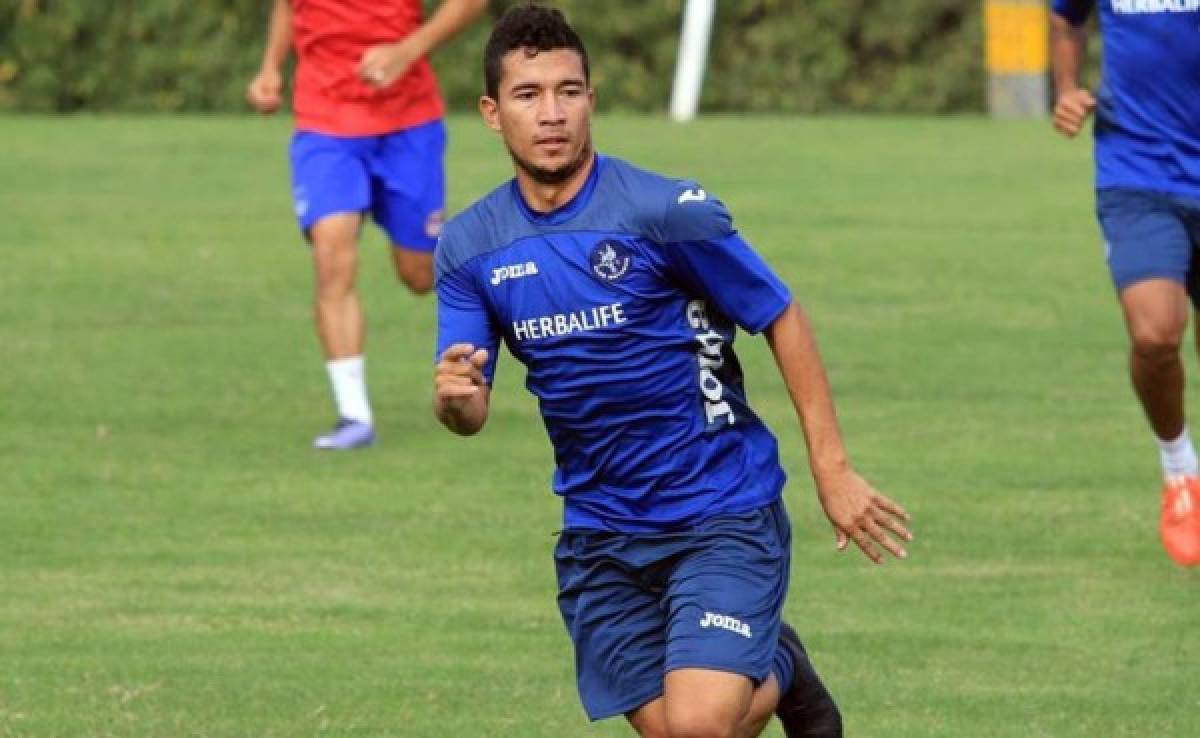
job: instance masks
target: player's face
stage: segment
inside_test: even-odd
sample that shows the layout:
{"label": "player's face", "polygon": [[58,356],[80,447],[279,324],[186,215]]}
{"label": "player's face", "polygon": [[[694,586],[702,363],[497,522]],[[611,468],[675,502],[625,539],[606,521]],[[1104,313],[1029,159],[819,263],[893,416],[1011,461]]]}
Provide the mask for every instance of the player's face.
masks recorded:
{"label": "player's face", "polygon": [[567,181],[589,161],[592,154],[590,134],[590,117],[594,102],[594,90],[587,85],[581,55],[571,49],[530,52],[519,48],[504,55],[497,98],[483,97],[479,107],[488,125],[501,134],[516,166],[538,183],[553,185]]}

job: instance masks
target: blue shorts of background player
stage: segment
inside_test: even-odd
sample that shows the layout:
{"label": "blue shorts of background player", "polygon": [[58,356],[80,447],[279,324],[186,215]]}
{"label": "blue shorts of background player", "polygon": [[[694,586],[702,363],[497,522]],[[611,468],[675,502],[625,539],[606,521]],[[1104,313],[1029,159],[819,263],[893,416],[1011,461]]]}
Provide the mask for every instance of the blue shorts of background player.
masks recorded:
{"label": "blue shorts of background player", "polygon": [[297,131],[293,136],[290,148],[293,195],[297,219],[305,235],[321,218],[340,213],[367,213],[387,234],[394,247],[429,252],[434,249],[444,216],[445,180],[443,161],[446,144],[445,126],[440,120],[385,135],[357,137],[332,136],[308,131]]}
{"label": "blue shorts of background player", "polygon": [[741,674],[760,685],[774,670],[779,683],[789,684],[795,664],[777,664],[777,658],[788,656],[779,647],[781,611],[788,590],[791,532],[782,501],[748,512],[717,516],[686,530],[649,534],[636,534],[595,531],[563,531],[555,550],[560,610],[575,647],[578,689],[586,713],[593,720],[629,713],[663,694],[665,673],[679,668],[705,668]]}
{"label": "blue shorts of background player", "polygon": [[1106,188],[1097,191],[1097,214],[1107,246],[1107,259],[1113,281],[1118,293],[1136,283],[1151,279],[1169,279],[1185,286],[1194,307],[1200,308],[1200,271],[1196,256],[1200,245],[1200,200],[1171,194],[1138,189]]}
{"label": "blue shorts of background player", "polygon": [[443,122],[435,121],[378,136],[336,136],[301,130],[293,135],[290,150],[293,193],[298,223],[312,247],[315,276],[315,318],[339,418],[331,431],[319,435],[313,442],[318,449],[352,449],[373,445],[375,438],[373,416],[367,394],[364,355],[365,318],[356,290],[359,237],[363,220],[369,216],[387,233],[397,278],[415,295],[427,294],[433,287],[433,250],[442,227],[445,194],[444,156],[447,138]]}

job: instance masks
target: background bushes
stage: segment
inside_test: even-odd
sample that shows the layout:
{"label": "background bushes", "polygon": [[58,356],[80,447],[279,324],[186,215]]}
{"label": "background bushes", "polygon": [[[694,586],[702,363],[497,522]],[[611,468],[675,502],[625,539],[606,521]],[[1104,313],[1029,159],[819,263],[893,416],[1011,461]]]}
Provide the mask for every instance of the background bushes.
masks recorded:
{"label": "background bushes", "polygon": [[[981,2],[951,0],[718,0],[718,15],[702,101],[705,111],[788,112],[883,111],[926,112],[982,110],[984,102]],[[259,61],[270,0],[0,0],[0,109],[36,111],[114,110],[131,111],[227,111],[244,109],[243,90]],[[684,0],[557,0],[588,42],[602,108],[661,110],[667,105]],[[434,58],[445,93],[452,107],[472,107],[480,87],[479,57],[489,24],[481,22]],[[493,0],[488,13],[496,16],[517,0]]]}

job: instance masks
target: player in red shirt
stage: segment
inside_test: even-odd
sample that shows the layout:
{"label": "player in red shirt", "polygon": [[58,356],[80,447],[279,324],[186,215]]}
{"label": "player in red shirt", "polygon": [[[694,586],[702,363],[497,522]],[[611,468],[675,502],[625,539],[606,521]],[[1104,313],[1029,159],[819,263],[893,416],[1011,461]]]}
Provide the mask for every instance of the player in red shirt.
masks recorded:
{"label": "player in red shirt", "polygon": [[420,0],[274,0],[261,67],[247,89],[248,102],[261,113],[273,113],[282,106],[283,66],[292,48],[297,55],[293,99],[296,128],[290,147],[293,195],[299,225],[311,244],[315,275],[315,321],[340,418],[334,428],[313,442],[318,449],[346,449],[367,446],[375,442],[374,423],[367,396],[363,358],[365,321],[355,288],[358,236],[367,214],[389,235],[397,277],[415,294],[425,294],[432,288],[432,253],[442,223],[444,203],[444,107],[427,55],[476,19],[486,7],[486,0],[445,0],[426,21]]}

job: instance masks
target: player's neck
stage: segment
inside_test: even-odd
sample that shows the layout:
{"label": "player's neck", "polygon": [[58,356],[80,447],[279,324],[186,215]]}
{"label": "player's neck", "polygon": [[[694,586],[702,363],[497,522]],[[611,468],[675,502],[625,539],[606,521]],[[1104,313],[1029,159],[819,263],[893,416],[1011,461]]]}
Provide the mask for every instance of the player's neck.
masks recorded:
{"label": "player's neck", "polygon": [[531,175],[520,167],[516,168],[516,178],[519,190],[528,207],[538,213],[549,213],[570,202],[584,186],[595,165],[596,158],[594,150],[589,149],[585,162],[567,179],[560,183],[548,184],[539,182]]}

